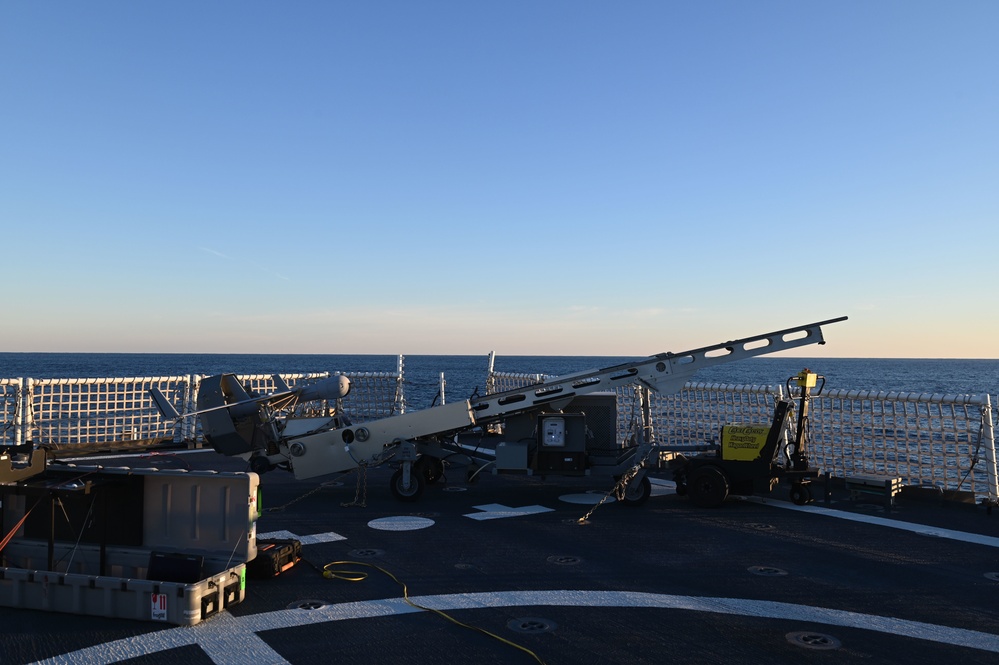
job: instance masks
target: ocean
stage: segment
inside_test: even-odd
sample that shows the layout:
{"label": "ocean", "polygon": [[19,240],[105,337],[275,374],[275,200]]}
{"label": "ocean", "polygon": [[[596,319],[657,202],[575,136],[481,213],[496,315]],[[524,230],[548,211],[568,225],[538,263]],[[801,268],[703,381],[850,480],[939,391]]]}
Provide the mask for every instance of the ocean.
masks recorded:
{"label": "ocean", "polygon": [[[397,355],[293,354],[22,353],[0,352],[0,378],[84,378],[207,375],[220,373],[255,374],[329,372],[390,372],[396,369]],[[732,384],[781,385],[805,367],[825,377],[827,389],[862,390],[947,394],[992,395],[994,404],[999,387],[999,360],[943,359],[792,358],[776,356],[752,358],[701,369],[694,377],[695,381]],[[405,394],[409,410],[428,408],[436,402],[441,372],[446,376],[445,398],[449,402],[464,399],[476,392],[483,395],[489,356],[437,355],[404,356]],[[634,358],[583,356],[496,356],[494,369],[501,372],[559,375],[616,365]]]}

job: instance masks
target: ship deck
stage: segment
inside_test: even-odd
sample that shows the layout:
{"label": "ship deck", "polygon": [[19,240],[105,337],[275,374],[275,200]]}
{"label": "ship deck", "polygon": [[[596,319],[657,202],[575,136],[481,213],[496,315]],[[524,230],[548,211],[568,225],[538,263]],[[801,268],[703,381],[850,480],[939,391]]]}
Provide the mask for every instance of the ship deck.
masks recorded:
{"label": "ship deck", "polygon": [[[980,506],[902,497],[894,508],[853,501],[839,489],[829,501],[798,507],[782,498],[781,490],[766,498],[734,498],[718,509],[699,508],[675,494],[666,474],[653,474],[653,495],[644,505],[596,504],[609,489],[606,479],[481,474],[469,485],[465,468],[454,466],[415,503],[400,503],[389,490],[390,468],[370,469],[359,485],[357,473],[303,482],[280,470],[262,476],[264,511],[257,524],[258,535],[289,534],[303,542],[303,561],[275,578],[249,580],[244,601],[192,627],[0,607],[0,660],[5,663],[201,663],[446,662],[455,663],[801,663],[996,662],[999,657],[999,518]],[[242,461],[202,452],[100,461],[109,466],[183,466],[244,471]],[[344,574],[328,579],[321,574],[325,565],[343,561],[332,569]]]}

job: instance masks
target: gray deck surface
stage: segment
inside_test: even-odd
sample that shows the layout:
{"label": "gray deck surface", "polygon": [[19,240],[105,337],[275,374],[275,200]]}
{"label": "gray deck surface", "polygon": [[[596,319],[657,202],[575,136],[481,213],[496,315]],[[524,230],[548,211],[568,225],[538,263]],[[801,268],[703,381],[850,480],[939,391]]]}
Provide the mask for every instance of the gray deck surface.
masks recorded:
{"label": "gray deck surface", "polygon": [[[382,570],[406,584],[411,599],[529,650],[548,665],[572,663],[997,663],[999,658],[999,519],[979,506],[902,499],[890,513],[875,505],[850,502],[843,493],[801,509],[783,500],[780,491],[765,499],[732,499],[718,509],[700,509],[672,493],[667,474],[653,474],[654,494],[644,506],[602,504],[583,525],[577,522],[610,487],[604,478],[549,478],[482,473],[470,486],[463,467],[453,467],[415,503],[398,502],[389,491],[390,468],[368,471],[365,507],[342,505],[356,499],[356,474],[300,482],[281,470],[262,475],[265,512],[256,524],[260,534],[288,532],[303,540],[304,561],[275,579],[248,580],[246,600],[194,627],[0,608],[0,662],[153,663],[534,663],[536,658],[512,645],[404,603],[402,587]],[[101,462],[111,466],[177,466],[243,471],[241,461],[200,453]],[[369,573],[362,581],[326,580],[319,570],[327,563],[345,560],[362,563],[342,568]]]}

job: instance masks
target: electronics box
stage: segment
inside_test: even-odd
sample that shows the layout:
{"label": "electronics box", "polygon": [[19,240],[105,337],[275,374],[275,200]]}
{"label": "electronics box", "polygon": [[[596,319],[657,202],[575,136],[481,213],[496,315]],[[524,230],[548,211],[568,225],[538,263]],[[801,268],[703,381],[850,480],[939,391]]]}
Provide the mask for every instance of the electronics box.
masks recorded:
{"label": "electronics box", "polygon": [[56,467],[20,483],[0,486],[0,531],[13,537],[0,553],[0,606],[193,625],[244,599],[247,562],[256,557],[256,521],[259,515],[259,477],[254,473],[115,468],[68,465]]}
{"label": "electronics box", "polygon": [[529,452],[529,447],[527,443],[518,443],[502,441],[497,444],[495,449],[497,470],[509,470],[526,471],[528,468]]}
{"label": "electronics box", "polygon": [[576,452],[584,452],[586,448],[586,424],[585,415],[581,413],[547,413],[538,415],[537,422],[538,441],[539,451]]}

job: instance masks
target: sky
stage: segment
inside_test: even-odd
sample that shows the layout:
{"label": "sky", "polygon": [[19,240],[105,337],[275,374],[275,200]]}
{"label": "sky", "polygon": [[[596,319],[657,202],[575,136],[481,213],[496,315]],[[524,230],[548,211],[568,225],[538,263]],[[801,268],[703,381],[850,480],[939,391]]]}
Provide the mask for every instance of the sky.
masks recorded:
{"label": "sky", "polygon": [[850,319],[825,328],[826,345],[804,347],[797,356],[997,358],[999,245],[999,3],[989,0],[692,1],[482,0],[131,2],[49,0],[0,4],[0,222],[4,284],[0,351],[577,355],[641,355],[680,351],[842,316]]}

